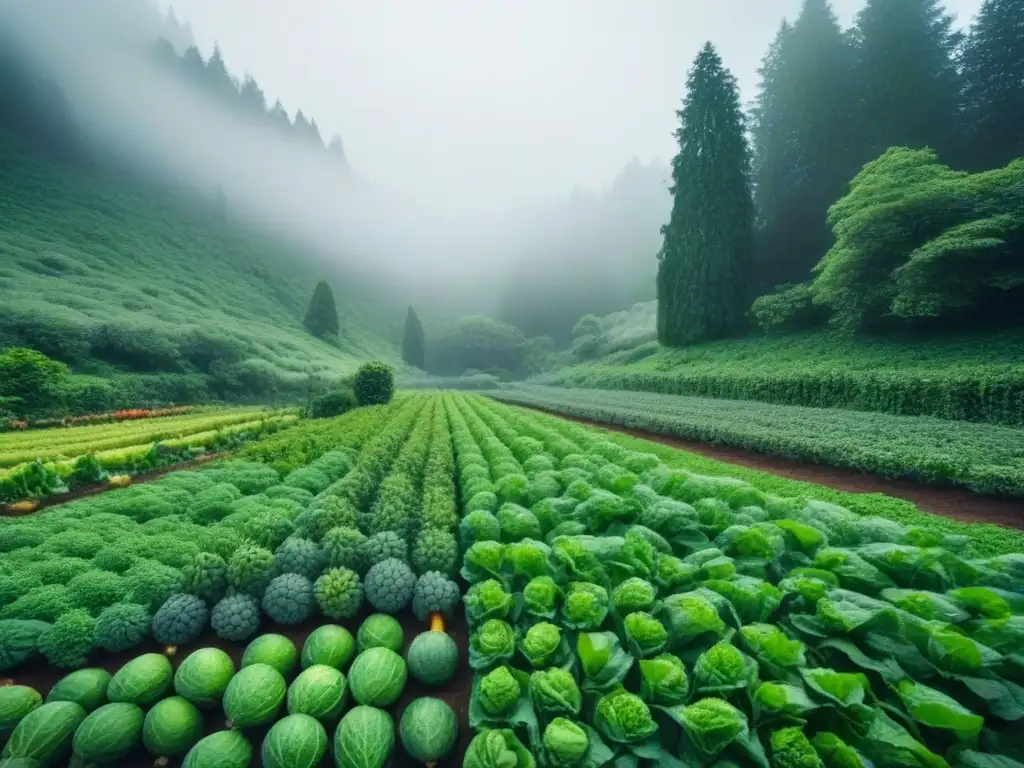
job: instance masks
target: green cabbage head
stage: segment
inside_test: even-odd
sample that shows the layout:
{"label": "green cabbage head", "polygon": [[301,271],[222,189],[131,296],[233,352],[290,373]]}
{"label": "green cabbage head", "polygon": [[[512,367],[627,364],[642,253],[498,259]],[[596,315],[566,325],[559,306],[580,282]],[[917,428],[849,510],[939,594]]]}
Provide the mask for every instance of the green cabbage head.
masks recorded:
{"label": "green cabbage head", "polygon": [[543,744],[553,766],[560,768],[570,768],[579,764],[586,754],[589,746],[589,738],[587,733],[580,725],[561,717],[556,717],[548,724],[543,733]]}
{"label": "green cabbage head", "polygon": [[628,692],[620,687],[599,699],[594,717],[594,726],[606,740],[620,744],[633,744],[649,738],[656,732],[658,727],[652,718],[650,710],[645,702],[638,696]]}

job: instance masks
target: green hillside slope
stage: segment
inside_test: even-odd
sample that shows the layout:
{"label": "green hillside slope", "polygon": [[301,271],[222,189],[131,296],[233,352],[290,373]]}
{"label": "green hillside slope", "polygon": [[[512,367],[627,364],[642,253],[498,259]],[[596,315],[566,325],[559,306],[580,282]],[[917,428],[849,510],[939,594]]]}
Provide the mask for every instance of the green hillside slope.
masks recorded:
{"label": "green hillside slope", "polygon": [[317,279],[332,278],[296,251],[228,220],[212,206],[98,172],[67,167],[45,158],[9,137],[0,138],[0,346],[29,346],[72,365],[79,387],[98,399],[176,401],[265,396],[302,390],[310,372],[326,377],[346,374],[368,357],[397,358],[397,350],[371,330],[384,324],[350,299],[337,279],[333,281],[342,328],[338,348],[307,334],[301,322]]}

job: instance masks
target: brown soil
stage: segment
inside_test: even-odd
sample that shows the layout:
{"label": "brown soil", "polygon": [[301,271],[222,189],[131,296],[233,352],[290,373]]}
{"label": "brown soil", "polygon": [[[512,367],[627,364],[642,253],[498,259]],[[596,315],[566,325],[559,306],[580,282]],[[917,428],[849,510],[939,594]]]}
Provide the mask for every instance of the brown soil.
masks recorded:
{"label": "brown soil", "polygon": [[[459,726],[459,735],[455,746],[446,758],[436,763],[437,768],[456,768],[462,765],[463,757],[473,735],[468,723],[468,713],[472,676],[467,659],[468,631],[462,614],[446,624],[446,630],[456,643],[460,653],[460,663],[454,678],[440,690],[427,686],[410,677],[399,701],[388,709],[397,726],[406,706],[414,699],[425,696],[440,698],[450,705],[457,715]],[[15,684],[32,686],[45,697],[54,684],[69,672],[49,666],[43,659],[37,659],[4,674]],[[230,655],[238,668],[246,644],[229,643],[209,632],[192,644],[180,646],[172,657],[174,669],[194,650],[204,647],[219,647]],[[113,673],[129,660],[145,653],[164,651],[163,647],[152,641],[127,652],[120,653],[95,652],[90,658],[90,666],[103,668]],[[279,633],[291,639],[300,653],[306,637],[317,627],[327,623],[322,617],[297,626],[285,626],[268,623],[261,626],[260,634]],[[418,634],[428,629],[407,612],[399,617],[405,633],[405,649]],[[150,768],[155,759],[140,747],[133,755],[118,763],[119,768]],[[260,766],[260,749],[269,727],[245,730],[254,750],[251,766]],[[224,728],[225,717],[221,708],[204,712],[205,736]],[[392,766],[421,766],[404,753],[397,737]],[[319,768],[330,768],[335,765],[332,758],[334,725],[328,728],[329,749]],[[351,621],[339,622],[354,634],[365,615]],[[300,670],[298,666],[288,679],[289,685]],[[180,765],[180,761],[171,761],[171,766]]]}
{"label": "brown soil", "polygon": [[894,479],[764,454],[717,444],[705,443],[574,417],[540,408],[535,408],[574,422],[643,439],[698,454],[708,458],[774,474],[790,479],[823,485],[839,491],[853,493],[879,493],[911,501],[922,511],[967,523],[990,523],[1024,530],[1024,501],[982,495],[965,489],[925,485],[911,481]]}
{"label": "brown soil", "polygon": [[[26,514],[32,514],[46,507],[53,506],[116,489],[117,488],[106,483],[81,486],[70,491],[51,495],[39,500],[36,506],[28,512],[15,512],[12,504],[0,504],[0,516],[22,516]],[[154,481],[169,473],[189,469],[211,461],[229,456],[232,452],[227,451],[218,453],[206,454],[190,460],[169,465],[143,473],[132,476],[132,485],[138,485]]]}

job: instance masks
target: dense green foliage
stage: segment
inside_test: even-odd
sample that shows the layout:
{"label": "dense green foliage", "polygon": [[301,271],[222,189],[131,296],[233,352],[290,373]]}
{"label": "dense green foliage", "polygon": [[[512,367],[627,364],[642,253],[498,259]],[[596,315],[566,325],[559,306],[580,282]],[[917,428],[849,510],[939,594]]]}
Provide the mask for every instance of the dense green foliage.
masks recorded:
{"label": "dense green foliage", "polygon": [[754,214],[750,190],[750,159],[736,78],[726,69],[714,47],[709,42],[699,54],[687,79],[687,90],[679,116],[681,124],[676,134],[680,152],[673,160],[673,209],[665,229],[657,280],[659,341],[671,347],[734,335],[744,328],[747,303],[742,287],[750,268]]}
{"label": "dense green foliage", "polygon": [[490,372],[519,375],[522,371],[526,339],[519,329],[511,325],[480,316],[471,316],[461,318],[434,335],[428,351],[427,370],[432,374],[443,376],[459,376],[469,371],[486,373]]}
{"label": "dense green foliage", "polygon": [[571,387],[633,390],[827,408],[840,408],[1017,425],[1024,424],[1024,368],[1020,364],[1024,351],[1023,337],[1017,333],[1004,333],[983,338],[975,334],[944,340],[909,337],[850,337],[834,332],[780,336],[761,336],[702,345],[681,350],[669,350],[650,344],[613,354],[599,362],[556,371],[536,379],[537,383]]}
{"label": "dense green foliage", "polygon": [[360,406],[373,405],[381,405],[389,403],[394,393],[394,371],[389,365],[378,361],[363,364],[357,371],[353,380],[353,391]]}
{"label": "dense green foliage", "polygon": [[418,316],[410,305],[407,315],[402,338],[402,358],[405,363],[415,368],[425,369],[426,365],[425,346],[425,336],[423,328]]}
{"label": "dense green foliage", "polygon": [[[546,416],[464,398],[486,428],[477,430],[494,464],[510,461],[499,446],[532,462],[527,476],[550,471],[565,490],[531,506],[541,531],[529,536],[502,528],[499,540],[480,540],[465,551],[462,574],[472,585],[463,597],[470,629],[470,665],[476,673],[469,708],[470,726],[479,731],[464,764],[487,765],[485,754],[500,755],[504,765],[520,765],[523,740],[540,765],[672,764],[675,757],[693,766],[714,763],[784,767],[835,765],[960,765],[963,758],[996,764],[1020,754],[1008,732],[1024,713],[1002,697],[1017,695],[1016,624],[1021,610],[1019,553],[973,558],[969,538],[941,532],[942,525],[914,527],[804,497],[780,496],[732,477],[704,475],[662,463],[660,454],[687,461],[685,454],[633,440],[630,448],[600,432]],[[532,587],[538,578],[549,578],[556,592],[548,618],[517,610],[528,603],[547,610]],[[456,440],[456,450],[474,458],[480,449]],[[519,735],[491,737],[505,727]]]}
{"label": "dense green foliage", "polygon": [[308,308],[303,321],[305,328],[313,335],[324,340],[333,341],[337,339],[339,331],[338,313],[332,289],[326,281],[319,281],[316,285]]}
{"label": "dense green foliage", "polygon": [[1024,497],[1024,466],[1019,462],[1024,446],[1021,430],[999,426],[945,421],[924,417],[905,417],[730,401],[669,395],[523,386],[494,395],[499,399],[605,423],[634,427],[675,437],[742,448],[893,477],[902,477],[942,485],[960,485],[982,493]]}

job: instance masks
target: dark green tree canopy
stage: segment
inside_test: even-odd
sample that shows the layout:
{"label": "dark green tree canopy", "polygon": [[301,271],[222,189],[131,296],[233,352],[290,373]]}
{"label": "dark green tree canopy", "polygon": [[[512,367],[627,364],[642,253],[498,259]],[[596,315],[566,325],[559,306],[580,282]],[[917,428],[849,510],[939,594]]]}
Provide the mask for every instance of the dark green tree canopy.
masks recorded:
{"label": "dark green tree canopy", "polygon": [[316,286],[303,324],[311,334],[320,338],[337,337],[339,332],[339,323],[337,310],[332,290],[326,281],[320,281]]}
{"label": "dark green tree canopy", "polygon": [[442,332],[431,344],[428,369],[433,374],[449,376],[462,375],[466,370],[487,371],[497,370],[517,374],[523,371],[526,338],[518,328],[486,317],[478,316],[469,316],[461,318]]}
{"label": "dark green tree canopy", "polygon": [[663,344],[675,346],[732,335],[743,329],[751,295],[748,291],[754,217],[750,185],[750,159],[736,78],[726,69],[713,45],[709,42],[700,52],[689,74],[677,137],[680,149],[673,161],[673,206],[670,221],[663,229],[664,241],[657,280],[659,338]]}
{"label": "dark green tree canopy", "polygon": [[402,358],[407,364],[419,369],[425,369],[425,334],[421,323],[414,309],[410,305],[406,318],[402,342]]}

